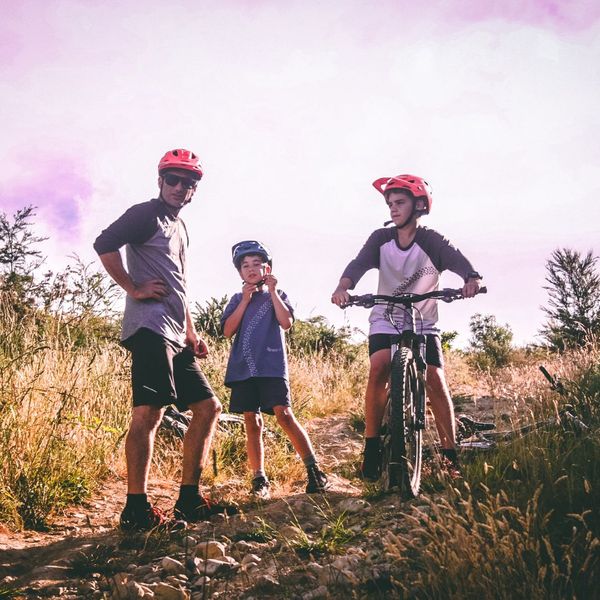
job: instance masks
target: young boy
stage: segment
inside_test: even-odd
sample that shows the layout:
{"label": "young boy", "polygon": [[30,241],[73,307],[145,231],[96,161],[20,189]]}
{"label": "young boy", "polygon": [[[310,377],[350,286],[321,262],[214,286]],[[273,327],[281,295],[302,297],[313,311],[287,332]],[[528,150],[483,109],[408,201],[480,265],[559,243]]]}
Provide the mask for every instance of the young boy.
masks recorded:
{"label": "young boy", "polygon": [[271,272],[272,258],[267,248],[258,241],[249,240],[240,242],[232,247],[232,261],[243,281],[242,292],[234,295],[225,310],[221,322],[224,335],[229,338],[235,335],[226,373],[225,384],[231,388],[230,412],[244,414],[248,459],[254,474],[252,482],[252,493],[259,498],[268,499],[270,484],[264,469],[263,420],[261,411],[275,416],[307,468],[307,493],[323,492],[327,486],[327,478],[318,466],[311,443],[306,432],[296,420],[291,408],[287,359],[283,332],[291,328],[294,319],[292,308],[285,293],[276,289],[277,279]]}
{"label": "young boy", "polygon": [[[333,303],[342,306],[349,300],[348,290],[353,289],[365,272],[373,268],[379,269],[378,294],[395,295],[406,293],[424,293],[438,288],[440,272],[449,269],[464,279],[463,295],[467,298],[478,293],[481,277],[466,258],[441,235],[418,224],[419,216],[430,213],[432,202],[431,189],[425,179],[412,175],[400,175],[392,178],[380,178],[372,184],[384,197],[395,227],[379,229],[373,232],[355,259],[348,264],[331,298]],[[390,336],[398,333],[387,319],[385,306],[374,306],[370,316],[369,346],[370,368],[365,400],[365,446],[360,472],[365,480],[376,481],[381,472],[381,453],[379,433],[386,401],[386,387],[390,371]],[[453,405],[445,379],[439,330],[436,325],[438,315],[436,300],[427,300],[417,305],[422,317],[423,332],[426,336],[427,392],[434,415],[443,453],[452,471],[457,474],[458,464],[455,446],[455,429]],[[406,316],[399,311],[399,321]]]}

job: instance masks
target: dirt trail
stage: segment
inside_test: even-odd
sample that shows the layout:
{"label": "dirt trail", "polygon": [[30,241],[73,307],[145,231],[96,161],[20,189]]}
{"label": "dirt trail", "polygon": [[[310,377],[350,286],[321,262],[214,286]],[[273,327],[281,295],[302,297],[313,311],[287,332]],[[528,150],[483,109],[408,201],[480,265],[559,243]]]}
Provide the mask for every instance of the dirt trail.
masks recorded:
{"label": "dirt trail", "polygon": [[[114,478],[106,481],[101,492],[82,505],[68,508],[53,523],[52,531],[46,532],[12,532],[0,525],[0,582],[5,576],[16,577],[20,587],[29,586],[39,587],[56,586],[69,578],[68,565],[73,557],[97,544],[118,546],[123,537],[117,527],[118,519],[124,503],[126,483],[123,479]],[[360,450],[362,437],[349,427],[347,416],[335,415],[331,417],[313,420],[307,427],[321,458],[321,463],[329,475],[330,485],[328,495],[333,498],[359,496],[363,489],[352,483],[338,472],[347,469]],[[152,479],[149,485],[153,503],[168,513],[178,492],[178,483],[171,481]],[[273,517],[276,522],[281,508],[279,500],[289,494],[274,488],[272,501],[260,507],[260,513],[265,517]],[[254,508],[248,498],[240,498],[242,511],[252,515]],[[298,489],[294,490],[300,497],[305,482],[299,482]]]}
{"label": "dirt trail", "polygon": [[[96,547],[107,547],[124,555],[124,537],[118,528],[118,519],[124,503],[126,482],[122,479],[114,478],[106,481],[101,491],[83,505],[69,508],[56,519],[50,532],[13,532],[0,528],[0,591],[5,584],[29,591],[19,598],[61,597],[70,598],[105,598],[98,589],[93,596],[73,592],[72,560]],[[345,513],[348,502],[367,505],[359,523],[365,520],[377,520],[376,509],[377,500],[371,500],[373,512],[364,499],[366,488],[355,476],[357,461],[362,445],[362,435],[352,428],[347,415],[333,415],[312,420],[307,427],[324,469],[328,473],[331,485],[326,497],[319,500],[331,514]],[[292,516],[304,531],[318,531],[324,523],[318,519],[319,508],[312,497],[303,494],[304,482],[299,481],[286,490],[274,488],[272,501],[258,505],[242,492],[238,493],[242,516],[226,522],[213,517],[213,522],[197,525],[193,534],[216,540],[220,535],[233,540],[252,523],[264,521],[279,529],[290,525]],[[169,514],[178,492],[178,482],[153,479],[150,483],[152,502]],[[471,399],[463,395],[456,412],[467,412],[481,418],[489,418],[493,410],[492,404],[487,398]],[[380,506],[390,505],[390,496]]]}

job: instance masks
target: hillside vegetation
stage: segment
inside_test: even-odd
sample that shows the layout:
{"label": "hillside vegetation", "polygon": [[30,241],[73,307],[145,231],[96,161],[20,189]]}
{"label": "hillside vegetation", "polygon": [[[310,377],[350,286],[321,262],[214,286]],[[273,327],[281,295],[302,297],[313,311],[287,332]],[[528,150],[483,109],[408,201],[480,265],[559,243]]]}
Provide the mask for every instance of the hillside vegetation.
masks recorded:
{"label": "hillside vegetation", "polygon": [[[321,317],[297,321],[288,337],[293,401],[298,418],[309,427],[331,476],[340,484],[335,495],[311,505],[298,499],[303,467],[271,420],[266,438],[267,469],[276,496],[289,511],[281,511],[277,502],[250,523],[243,514],[256,509],[247,502],[248,476],[243,431],[239,425],[223,425],[216,435],[212,465],[202,477],[211,491],[241,505],[242,517],[235,524],[211,525],[210,535],[232,545],[252,540],[267,544],[278,580],[271,596],[262,588],[262,597],[401,598],[600,599],[600,283],[592,256],[557,250],[548,264],[550,301],[545,348],[514,349],[511,345],[512,332],[489,315],[475,315],[471,321],[472,344],[466,353],[449,349],[455,332],[445,333],[448,377],[457,408],[494,421],[506,432],[544,420],[551,424],[484,452],[462,452],[463,478],[449,481],[430,452],[420,499],[404,503],[355,478],[360,448],[348,445],[349,436],[337,439],[333,424],[341,423],[360,440],[368,360],[365,344],[351,344],[349,331],[334,329]],[[41,240],[28,231],[32,209],[23,210],[12,225],[3,214],[0,220],[0,407],[0,525],[5,532],[49,531],[69,508],[84,503],[124,476],[124,441],[130,414],[129,357],[119,344],[117,318],[110,308],[114,289],[105,277],[77,261],[62,274],[39,273],[41,254],[30,247]],[[100,569],[106,588],[94,588],[93,598],[123,597],[114,587],[132,561],[161,562],[169,545],[151,533],[141,541],[121,540],[87,550],[70,562],[70,574],[82,579]],[[227,409],[228,391],[222,383],[230,343],[219,336],[218,323],[226,298],[195,306],[195,324],[210,341],[211,352],[202,367]],[[154,480],[177,482],[182,442],[173,431],[159,431],[151,475]],[[241,597],[252,580],[246,576],[216,578],[199,593],[181,589],[180,598]],[[324,579],[324,587],[304,594],[311,578],[306,567],[335,575]],[[0,579],[0,598],[35,597],[21,595],[13,578]],[[560,377],[560,387],[552,389],[538,371],[540,363]],[[559,416],[566,408],[586,425],[577,427],[559,424]],[[362,507],[353,512],[343,501],[359,495]],[[301,507],[309,509],[309,518],[300,518]],[[189,558],[186,537],[181,559]],[[435,437],[427,436],[430,451]]]}
{"label": "hillside vegetation", "polygon": [[[580,432],[553,428],[536,432],[496,450],[465,457],[465,480],[451,483],[433,474],[424,480],[424,495],[418,507],[409,505],[378,536],[392,564],[391,590],[397,597],[448,598],[456,596],[510,598],[591,598],[600,573],[600,353],[597,345],[556,355],[547,351],[515,352],[507,367],[484,371],[475,368],[467,353],[449,352],[448,371],[458,406],[472,394],[493,399],[489,413],[504,430],[554,416],[567,402],[590,429]],[[67,319],[35,310],[18,312],[4,295],[0,317],[0,521],[14,529],[46,529],[66,506],[84,501],[114,475],[124,474],[123,442],[130,410],[128,357],[115,340],[115,329],[110,323],[92,316]],[[350,345],[342,334],[323,347],[313,348],[314,341],[297,342],[291,356],[292,393],[300,420],[308,423],[314,418],[342,414],[360,428],[367,362],[365,347]],[[223,483],[229,500],[243,501],[248,484],[243,431],[235,427],[219,431],[214,447],[218,473],[206,473],[207,485]],[[303,474],[283,436],[267,435],[268,468],[276,488],[284,495]],[[152,476],[177,479],[181,440],[166,432],[159,436]],[[204,369],[226,406],[229,392],[221,385],[228,351],[227,342],[215,339]],[[565,391],[562,396],[552,391],[536,369],[540,360],[561,377]],[[362,486],[354,477],[357,455],[352,463],[339,463],[338,474]],[[362,496],[376,503],[381,497],[375,486],[365,486]],[[368,542],[369,523],[364,523],[363,544]],[[353,535],[347,544],[361,544],[359,536]],[[344,553],[344,545],[333,545],[331,551]]]}

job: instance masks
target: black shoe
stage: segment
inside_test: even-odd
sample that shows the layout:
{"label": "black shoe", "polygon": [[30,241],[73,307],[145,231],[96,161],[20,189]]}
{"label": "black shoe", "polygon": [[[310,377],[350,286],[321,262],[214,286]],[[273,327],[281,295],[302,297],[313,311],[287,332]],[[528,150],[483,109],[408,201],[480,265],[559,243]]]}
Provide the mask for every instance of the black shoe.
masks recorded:
{"label": "black shoe", "polygon": [[158,508],[154,507],[147,501],[142,507],[134,507],[126,505],[120,516],[120,528],[125,531],[147,531],[158,528],[177,529],[181,529],[185,527],[185,522],[169,520]]}
{"label": "black shoe", "polygon": [[317,465],[312,465],[307,468],[307,476],[308,480],[306,488],[306,493],[314,493],[323,492],[327,489],[328,485],[328,480],[326,475],[319,469]]}
{"label": "black shoe", "polygon": [[359,474],[363,480],[374,482],[380,478],[381,474],[381,461],[382,457],[380,448],[372,449],[365,448],[363,455],[363,460],[360,467]]}
{"label": "black shoe", "polygon": [[257,476],[252,481],[252,490],[251,492],[253,496],[259,499],[266,500],[270,498],[270,482],[266,477],[262,476]]}
{"label": "black shoe", "polygon": [[223,514],[230,515],[237,514],[238,510],[236,506],[213,503],[203,496],[199,494],[191,499],[178,499],[174,508],[174,515],[176,519],[181,519],[187,522],[196,522],[209,520],[211,516],[218,514]]}

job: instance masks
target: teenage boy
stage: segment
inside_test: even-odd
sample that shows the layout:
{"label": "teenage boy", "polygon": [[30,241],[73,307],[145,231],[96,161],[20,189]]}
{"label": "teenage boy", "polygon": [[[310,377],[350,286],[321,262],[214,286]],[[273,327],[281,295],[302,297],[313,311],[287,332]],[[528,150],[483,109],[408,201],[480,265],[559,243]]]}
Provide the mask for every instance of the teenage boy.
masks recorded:
{"label": "teenage boy", "polygon": [[[125,444],[127,471],[127,500],[120,519],[121,528],[146,530],[166,523],[166,517],[147,501],[147,484],[156,432],[166,406],[173,403],[181,410],[191,409],[192,418],[183,443],[183,460],[180,493],[174,509],[176,519],[195,521],[206,519],[212,514],[224,511],[224,507],[213,505],[199,493],[199,483],[202,470],[206,463],[212,438],[221,409],[221,405],[195,360],[207,356],[208,350],[204,341],[196,333],[190,312],[187,294],[186,270],[187,231],[179,213],[192,199],[203,173],[198,156],[189,150],[177,149],[166,153],[158,164],[159,197],[133,206],[99,235],[94,246],[106,271],[127,293],[121,335],[122,344],[131,352],[133,401],[132,417]],[[120,252],[122,246],[126,247],[127,271],[123,264]]]}
{"label": "teenage boy", "polygon": [[225,309],[221,322],[224,335],[229,338],[235,335],[227,368],[225,382],[231,389],[230,412],[244,414],[248,459],[253,472],[252,493],[259,498],[268,498],[270,484],[264,469],[263,421],[261,412],[275,414],[277,421],[287,435],[307,469],[307,493],[323,492],[327,486],[327,478],[318,466],[310,440],[306,432],[296,419],[291,407],[287,358],[283,331],[290,329],[294,320],[292,307],[285,293],[277,288],[277,280],[272,271],[272,258],[267,248],[258,241],[249,240],[240,242],[232,247],[232,261],[243,281],[242,292],[234,295]]}
{"label": "teenage boy", "polygon": [[[378,295],[400,295],[404,293],[423,293],[438,289],[440,273],[448,268],[465,280],[462,290],[464,297],[472,297],[478,292],[481,278],[467,259],[440,234],[418,224],[419,216],[430,213],[432,202],[431,188],[424,179],[413,175],[401,175],[391,178],[380,178],[372,184],[384,196],[394,227],[379,229],[372,233],[355,259],[349,262],[330,300],[341,307],[349,300],[348,290],[353,289],[365,272],[373,268],[379,269]],[[365,401],[365,446],[360,471],[363,479],[376,481],[381,473],[381,453],[379,433],[386,401],[386,387],[390,371],[390,336],[398,333],[386,318],[386,306],[375,306],[370,314],[369,348],[370,368]],[[458,463],[455,442],[455,426],[453,405],[444,374],[441,344],[437,325],[437,305],[434,299],[417,304],[422,318],[422,332],[426,335],[427,391],[433,412],[443,454],[449,464],[451,472],[458,474]],[[406,316],[405,311],[399,311],[399,329],[403,330],[402,321]]]}

